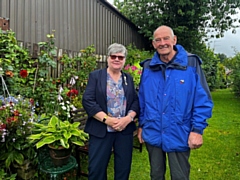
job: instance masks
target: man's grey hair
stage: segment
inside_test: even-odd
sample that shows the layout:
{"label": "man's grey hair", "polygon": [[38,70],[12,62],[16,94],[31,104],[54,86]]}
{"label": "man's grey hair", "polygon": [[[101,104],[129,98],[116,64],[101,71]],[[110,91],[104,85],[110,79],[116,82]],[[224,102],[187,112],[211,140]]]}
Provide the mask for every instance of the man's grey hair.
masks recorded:
{"label": "man's grey hair", "polygon": [[108,56],[114,54],[119,53],[123,53],[126,58],[127,54],[127,50],[125,46],[121,44],[115,43],[111,44],[108,48],[108,53],[107,54]]}

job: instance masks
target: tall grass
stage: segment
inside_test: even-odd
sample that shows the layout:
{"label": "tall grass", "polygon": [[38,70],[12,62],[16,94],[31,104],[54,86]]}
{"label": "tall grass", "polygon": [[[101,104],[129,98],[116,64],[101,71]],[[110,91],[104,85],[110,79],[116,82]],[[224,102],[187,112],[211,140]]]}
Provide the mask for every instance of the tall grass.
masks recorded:
{"label": "tall grass", "polygon": [[[204,143],[201,148],[196,150],[192,150],[190,158],[191,167],[190,180],[240,180],[240,99],[235,97],[228,88],[224,90],[218,90],[212,93],[214,104],[213,114],[212,118],[208,120],[209,125],[204,132]],[[145,146],[143,146],[143,152],[141,153],[136,149],[134,149],[133,154],[133,159],[131,172],[129,180],[150,180],[149,172],[149,168],[148,155]],[[112,157],[109,164],[108,173],[108,180],[113,180],[113,157]],[[166,180],[170,180],[169,170],[168,168],[166,175]]]}

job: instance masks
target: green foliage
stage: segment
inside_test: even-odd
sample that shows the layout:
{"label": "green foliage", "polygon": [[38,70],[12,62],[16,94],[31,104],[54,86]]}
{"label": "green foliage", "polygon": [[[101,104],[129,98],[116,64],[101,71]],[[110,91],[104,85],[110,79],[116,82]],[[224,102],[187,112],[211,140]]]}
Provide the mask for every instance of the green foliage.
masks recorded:
{"label": "green foliage", "polygon": [[80,90],[80,94],[82,94],[85,89],[88,79],[89,73],[94,70],[95,70],[97,66],[97,62],[98,58],[95,53],[95,50],[94,45],[90,45],[92,46],[89,46],[84,49],[80,50],[81,55],[79,56],[77,56],[72,60],[78,62],[79,66],[77,70],[78,70],[76,75],[77,75],[79,80],[78,80],[76,85],[79,89]]}
{"label": "green foliage", "polygon": [[[0,165],[4,170],[12,168],[14,164],[22,165],[26,159],[33,160],[34,165],[37,162],[36,157],[36,148],[33,144],[29,142],[28,136],[32,133],[32,122],[37,121],[40,115],[48,117],[55,117],[64,121],[58,123],[61,130],[58,134],[62,146],[69,147],[70,142],[81,146],[86,139],[85,133],[78,130],[78,123],[70,124],[70,111],[77,109],[74,105],[81,107],[80,99],[81,95],[76,89],[83,89],[88,77],[89,72],[95,69],[97,64],[97,59],[94,47],[90,46],[85,49],[81,50],[81,56],[71,58],[64,53],[61,57],[57,57],[57,48],[55,42],[54,34],[47,35],[47,41],[38,43],[41,50],[37,59],[32,59],[28,51],[18,45],[14,32],[10,31],[2,32],[0,29],[0,83],[2,88],[0,91],[1,98],[0,105],[0,146],[1,150],[0,159]],[[4,104],[2,99],[12,96],[15,97],[20,94],[22,98],[20,103],[10,102]],[[30,109],[22,104],[26,100],[28,105],[33,105]],[[49,142],[55,136],[48,137]],[[60,138],[61,134],[64,137]],[[36,114],[32,117],[35,112]]]}
{"label": "green foliage", "polygon": [[224,61],[227,57],[225,54],[221,53],[217,54],[217,55],[219,58],[221,63],[225,62]]}
{"label": "green foliage", "polygon": [[211,91],[215,89],[216,89],[217,76],[218,70],[218,64],[219,60],[218,56],[215,55],[211,49],[207,48],[206,48],[199,52],[198,56],[202,59],[203,62],[202,67],[204,71],[206,79],[208,83],[208,85]]}
{"label": "green foliage", "polygon": [[[8,31],[4,33],[3,33],[0,28],[0,67],[1,73],[4,77],[9,91],[13,94],[18,94],[22,87],[21,85],[20,87],[15,83],[21,82],[25,85],[25,79],[24,79],[19,76],[20,70],[24,69],[27,67],[31,67],[33,63],[34,62],[30,61],[29,54],[27,50],[19,46],[16,39],[15,34],[13,31]],[[0,94],[2,94],[7,93],[3,90],[5,89],[0,89]],[[2,81],[1,83],[0,82],[2,88]]]}
{"label": "green foliage", "polygon": [[0,150],[1,148],[0,160],[4,162],[6,167],[9,168],[13,162],[14,163],[23,164],[26,159],[30,159],[32,161],[36,163],[36,155],[35,149],[29,142],[27,138],[31,133],[32,125],[32,121],[36,120],[33,112],[33,106],[29,99],[24,99],[20,96],[16,97],[18,98],[12,97],[5,98],[1,97],[0,102]]}
{"label": "green foliage", "polygon": [[73,144],[80,145],[78,146],[83,146],[88,137],[88,135],[82,130],[78,129],[78,128],[80,124],[79,122],[70,123],[69,121],[64,121],[55,116],[52,116],[49,121],[48,124],[34,123],[33,134],[29,136],[31,143],[36,143],[36,148],[38,149],[46,145],[50,144],[56,148],[62,146],[68,149]]}
{"label": "green foliage", "polygon": [[32,93],[31,96],[37,104],[37,109],[36,109],[38,114],[43,113],[50,113],[55,110],[55,103],[57,98],[58,92],[58,88],[55,82],[55,80],[51,75],[51,70],[56,69],[57,65],[56,61],[55,60],[57,49],[54,44],[55,39],[54,38],[54,34],[49,34],[51,35],[47,35],[48,41],[46,42],[40,42],[38,43],[41,49],[40,55],[39,55],[38,59],[35,60],[35,67],[32,72],[34,72],[28,76],[28,84],[25,86],[32,89]]}
{"label": "green foliage", "polygon": [[220,89],[227,88],[227,82],[228,84],[227,79],[227,77],[225,68],[223,64],[219,62],[217,65],[217,77],[216,82],[214,87],[216,88],[214,89]]}
{"label": "green foliage", "polygon": [[226,59],[224,62],[225,65],[230,69],[231,69],[232,73],[230,74],[230,78],[233,82],[232,86],[233,92],[236,94],[234,95],[240,96],[240,53],[238,53],[232,58]]}
{"label": "green foliage", "polygon": [[153,56],[153,52],[143,50],[139,49],[138,49],[133,45],[131,44],[126,47],[128,52],[128,53],[125,64],[135,65],[135,66],[139,67],[139,63],[146,59],[151,58]]}
{"label": "green foliage", "polygon": [[3,170],[5,169],[0,169],[0,180],[15,180],[17,175],[18,174],[13,174],[9,175],[8,173]]}
{"label": "green foliage", "polygon": [[[65,117],[69,115],[71,104],[69,104],[76,96],[81,95],[85,88],[89,73],[95,69],[97,65],[97,59],[94,46],[92,45],[80,51],[81,55],[80,56],[70,57],[64,53],[61,57],[57,57],[57,48],[55,45],[55,40],[54,33],[47,35],[47,41],[38,43],[41,50],[37,59],[31,59],[28,52],[18,46],[14,33],[10,31],[5,34],[1,34],[1,38],[5,43],[1,43],[1,53],[0,66],[3,70],[2,71],[10,90],[10,94],[20,94],[33,99],[36,106],[36,113],[39,114],[45,113],[50,114],[57,114]],[[11,47],[15,47],[11,51],[7,50]],[[15,57],[15,54],[19,54],[20,52],[23,53]],[[73,98],[72,91],[76,92]],[[23,78],[21,72],[25,73]],[[70,93],[69,97],[66,96]],[[80,90],[80,93],[76,90]]]}
{"label": "green foliage", "polygon": [[128,53],[123,71],[129,73],[133,78],[136,89],[138,89],[139,84],[140,82],[140,78],[142,70],[142,69],[139,64],[140,62],[144,61],[144,60],[152,57],[153,53],[148,51],[137,49],[136,46],[131,45],[126,46]]}
{"label": "green foliage", "polygon": [[238,19],[230,16],[231,15],[237,14],[237,9],[240,5],[240,0],[214,0],[216,1],[200,0],[197,1],[193,0],[184,0],[179,1],[171,0],[123,0],[125,1],[118,0],[114,0],[114,4],[120,12],[133,22],[136,26],[140,28],[139,32],[144,34],[147,38],[151,39],[153,31],[160,25],[167,25],[173,28],[174,32],[178,37],[178,42],[184,46],[188,51],[195,53],[195,49],[197,49],[203,38],[206,37],[207,31],[216,31],[216,36],[221,37],[225,31],[233,27],[235,27],[234,24]]}

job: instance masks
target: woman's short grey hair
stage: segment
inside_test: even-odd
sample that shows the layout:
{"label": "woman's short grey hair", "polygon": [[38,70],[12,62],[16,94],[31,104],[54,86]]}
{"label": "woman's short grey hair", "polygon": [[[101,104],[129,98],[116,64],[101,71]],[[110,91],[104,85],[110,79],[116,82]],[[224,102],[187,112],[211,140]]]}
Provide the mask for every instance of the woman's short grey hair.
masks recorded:
{"label": "woman's short grey hair", "polygon": [[113,54],[120,53],[124,54],[125,58],[127,55],[127,50],[125,46],[121,44],[115,43],[111,44],[108,48],[108,53],[107,54],[108,56]]}

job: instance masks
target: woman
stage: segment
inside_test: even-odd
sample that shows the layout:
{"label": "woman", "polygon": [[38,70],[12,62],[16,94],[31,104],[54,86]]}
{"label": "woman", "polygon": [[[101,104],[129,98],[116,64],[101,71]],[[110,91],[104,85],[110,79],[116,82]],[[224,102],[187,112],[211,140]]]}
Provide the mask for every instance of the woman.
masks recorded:
{"label": "woman", "polygon": [[122,71],[126,60],[127,52],[126,48],[120,44],[114,43],[108,47],[108,58],[107,56],[108,67],[103,69],[96,70],[90,73],[88,83],[85,90],[82,101],[84,109],[85,109],[88,115],[88,119],[84,130],[89,134],[89,177],[88,175],[89,180],[107,180],[107,167],[112,151],[114,152],[114,171],[115,169],[114,178],[116,180],[128,180],[130,172],[132,159],[133,137],[133,133],[136,129],[136,126],[133,120],[135,116],[139,113],[139,108],[138,97],[134,87],[133,79],[130,75],[123,72]]}

